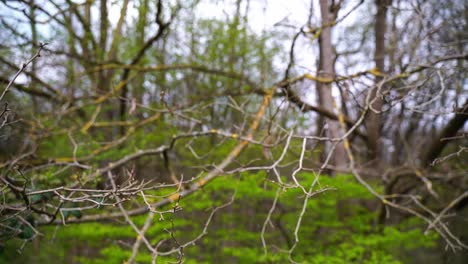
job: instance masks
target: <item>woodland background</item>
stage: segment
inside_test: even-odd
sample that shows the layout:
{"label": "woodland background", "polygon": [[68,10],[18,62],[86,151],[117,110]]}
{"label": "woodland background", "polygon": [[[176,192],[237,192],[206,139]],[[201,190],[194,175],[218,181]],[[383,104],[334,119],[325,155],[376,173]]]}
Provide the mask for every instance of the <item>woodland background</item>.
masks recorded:
{"label": "woodland background", "polygon": [[468,152],[468,99],[467,66],[468,14],[466,0],[377,0],[373,1],[331,0],[308,1],[210,0],[82,0],[9,0],[0,2],[0,263],[433,263],[466,263],[468,245]]}

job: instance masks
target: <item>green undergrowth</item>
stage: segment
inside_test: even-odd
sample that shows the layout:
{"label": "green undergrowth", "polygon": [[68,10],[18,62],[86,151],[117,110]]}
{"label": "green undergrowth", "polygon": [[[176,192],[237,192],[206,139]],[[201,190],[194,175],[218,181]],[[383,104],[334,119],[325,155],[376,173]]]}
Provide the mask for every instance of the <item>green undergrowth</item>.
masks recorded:
{"label": "green undergrowth", "polygon": [[[277,205],[265,230],[266,253],[261,241],[261,233],[263,225],[278,190],[278,185],[271,182],[264,171],[257,173],[244,173],[238,176],[222,176],[210,183],[203,189],[188,197],[181,199],[179,203],[181,210],[173,214],[155,215],[153,223],[146,236],[153,245],[165,239],[158,250],[166,251],[195,238],[201,233],[213,208],[225,204],[235,194],[235,202],[227,207],[217,211],[204,237],[183,250],[185,263],[288,263],[290,259],[302,263],[406,263],[404,256],[413,249],[435,246],[436,234],[423,235],[421,230],[422,222],[412,218],[398,225],[381,226],[377,222],[380,206],[371,194],[350,175],[342,175],[334,177],[322,176],[316,182],[313,190],[330,189],[310,197],[297,234],[298,241],[291,255],[287,252],[294,245],[297,222],[304,203],[305,194],[298,188],[280,189]],[[40,240],[26,245],[21,255],[16,252],[22,242],[18,240],[11,241],[5,246],[0,256],[0,263],[43,263],[123,263],[131,256],[131,247],[137,235],[123,219],[102,223],[73,224],[57,227],[53,226],[41,227],[40,230],[44,235]],[[309,172],[296,175],[300,183],[307,189],[316,178]],[[137,259],[137,263],[151,263],[151,255],[143,243]],[[177,260],[177,254],[157,258],[159,263],[167,263]],[[143,215],[131,218],[141,228],[147,216]]]}

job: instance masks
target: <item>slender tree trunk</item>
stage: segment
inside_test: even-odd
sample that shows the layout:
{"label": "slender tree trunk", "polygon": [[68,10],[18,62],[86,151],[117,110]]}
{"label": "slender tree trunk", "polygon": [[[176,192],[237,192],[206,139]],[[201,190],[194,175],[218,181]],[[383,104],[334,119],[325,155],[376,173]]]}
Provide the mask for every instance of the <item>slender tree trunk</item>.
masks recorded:
{"label": "slender tree trunk", "polygon": [[[320,0],[320,7],[322,19],[322,32],[319,39],[320,57],[320,61],[319,76],[325,78],[334,78],[334,60],[335,56],[332,44],[332,19],[334,16],[330,11],[329,0]],[[320,102],[324,108],[332,112],[335,110],[334,101],[332,94],[332,85],[329,83],[319,83],[318,84]],[[343,143],[339,143],[335,149],[332,159],[332,164],[338,168],[344,168],[347,164],[347,158]],[[338,122],[330,119],[326,120],[328,126],[327,137],[336,138],[341,136],[341,129]],[[330,151],[329,147],[327,151]]]}
{"label": "slender tree trunk", "polygon": [[107,0],[101,0],[100,3],[100,42],[99,40],[100,51],[99,55],[101,59],[103,58],[106,50],[107,36],[108,24],[109,26],[108,19],[108,15]]}
{"label": "slender tree trunk", "polygon": [[[148,22],[148,16],[149,0],[140,0],[139,3],[138,12],[139,14],[137,24],[137,29],[136,27],[137,32],[134,44],[136,46],[140,45],[145,42],[146,32],[146,26]],[[144,75],[132,81],[132,86],[134,87],[133,91],[133,95],[131,96],[132,100],[135,100],[139,102],[143,102],[145,89],[144,88],[144,84],[146,79],[146,75]]]}
{"label": "slender tree trunk", "polygon": [[[376,82],[376,87],[370,91],[371,105],[371,110],[368,114],[366,121],[367,134],[368,138],[368,147],[370,151],[370,156],[378,165],[381,161],[382,150],[379,141],[381,137],[382,115],[373,111],[381,111],[383,106],[383,100],[379,94],[377,94],[377,84],[382,80],[381,77],[376,77],[375,84]],[[375,36],[375,47],[374,56],[375,68],[380,72],[385,72],[385,57],[386,55],[385,38],[387,23],[386,24],[387,8],[391,3],[391,0],[376,0],[377,12],[375,18],[375,24],[374,28]]]}
{"label": "slender tree trunk", "polygon": [[[35,52],[35,48],[38,44],[37,34],[36,17],[35,11],[36,9],[36,4],[34,0],[32,0],[31,3],[29,12],[30,18],[31,35],[32,39],[32,46],[33,56],[36,51]],[[32,104],[33,112],[35,113],[39,110],[38,107],[37,97],[31,95]],[[35,75],[36,75],[37,69],[37,64],[36,60],[33,60],[31,64],[31,72]],[[35,84],[35,82],[31,81],[30,83],[31,89],[36,89]]]}
{"label": "slender tree trunk", "polygon": [[[100,0],[100,21],[99,44],[99,49],[97,53],[98,60],[102,63],[105,59],[106,47],[107,39],[108,21],[108,17],[107,0]],[[108,84],[106,80],[107,74],[106,76],[106,71],[102,70],[98,72],[98,83],[97,87],[98,91],[103,93],[108,92]]]}

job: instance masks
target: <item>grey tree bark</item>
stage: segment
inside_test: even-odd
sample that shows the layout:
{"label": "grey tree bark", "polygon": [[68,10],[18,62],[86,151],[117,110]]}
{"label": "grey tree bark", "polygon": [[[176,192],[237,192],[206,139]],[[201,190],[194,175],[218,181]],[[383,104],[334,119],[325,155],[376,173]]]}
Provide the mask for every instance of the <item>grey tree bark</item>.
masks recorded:
{"label": "grey tree bark", "polygon": [[[370,91],[371,105],[371,110],[369,112],[365,123],[368,137],[368,146],[370,153],[370,158],[378,164],[381,162],[382,150],[379,141],[381,137],[382,115],[378,111],[381,111],[383,106],[383,100],[377,93],[377,88],[375,88]],[[388,6],[391,4],[391,0],[376,0],[375,4],[377,8],[377,12],[375,16],[375,23],[374,27],[375,37],[375,47],[374,56],[375,68],[380,72],[385,72],[385,60],[386,52],[385,37],[387,25],[386,19]],[[380,77],[376,77],[375,83],[377,84],[383,79]],[[377,111],[377,112],[372,111],[373,110]]]}
{"label": "grey tree bark", "polygon": [[[320,0],[320,8],[322,20],[322,31],[319,40],[320,58],[319,73],[319,77],[328,78],[333,78],[335,74],[334,69],[334,63],[335,55],[332,44],[332,23],[336,14],[333,13],[329,10],[339,11],[331,8],[328,0]],[[332,85],[329,83],[323,83],[319,82],[317,83],[319,94],[319,99],[322,106],[327,110],[333,112],[335,111],[334,100],[332,94]],[[338,168],[344,168],[347,164],[347,157],[344,145],[341,141],[335,148],[332,158],[331,163]],[[333,138],[341,137],[341,129],[338,122],[327,118],[326,122],[328,127],[327,136]],[[331,151],[330,147],[329,145],[327,152]]]}

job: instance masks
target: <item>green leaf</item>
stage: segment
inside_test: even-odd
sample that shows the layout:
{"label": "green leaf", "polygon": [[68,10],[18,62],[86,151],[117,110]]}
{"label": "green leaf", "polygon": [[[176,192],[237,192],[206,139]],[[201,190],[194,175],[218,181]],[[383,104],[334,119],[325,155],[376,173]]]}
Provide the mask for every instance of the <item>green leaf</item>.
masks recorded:
{"label": "green leaf", "polygon": [[28,225],[24,225],[20,233],[19,233],[18,237],[24,239],[30,239],[34,236],[35,232],[34,232],[33,228]]}

